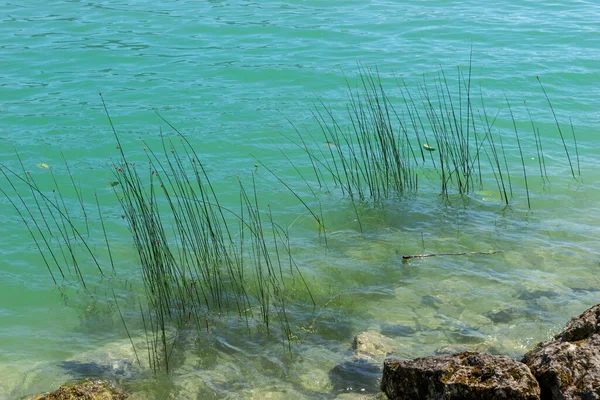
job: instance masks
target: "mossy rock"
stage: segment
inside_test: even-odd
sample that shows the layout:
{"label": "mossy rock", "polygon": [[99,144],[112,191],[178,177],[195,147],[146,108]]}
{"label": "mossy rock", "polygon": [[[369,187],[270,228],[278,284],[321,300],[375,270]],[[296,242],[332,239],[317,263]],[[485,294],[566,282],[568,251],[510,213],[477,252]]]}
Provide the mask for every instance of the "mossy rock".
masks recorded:
{"label": "mossy rock", "polygon": [[478,400],[482,399],[493,400],[509,399],[516,400],[540,400],[540,389],[537,382],[526,365],[506,356],[494,356],[482,353],[470,352],[465,352],[447,356],[435,356],[419,358],[411,360],[402,360],[390,358],[385,360],[381,389],[393,400],[408,399],[437,400]]}
{"label": "mossy rock", "polygon": [[54,392],[47,394],[38,395],[31,398],[30,400],[125,400],[129,397],[126,393],[109,382],[100,380],[84,380],[84,381],[72,384],[67,384],[62,386]]}
{"label": "mossy rock", "polygon": [[589,309],[571,321],[563,331],[556,335],[553,340],[541,343],[525,355],[523,359],[539,382],[542,393],[542,398],[581,399],[600,399],[600,304]]}

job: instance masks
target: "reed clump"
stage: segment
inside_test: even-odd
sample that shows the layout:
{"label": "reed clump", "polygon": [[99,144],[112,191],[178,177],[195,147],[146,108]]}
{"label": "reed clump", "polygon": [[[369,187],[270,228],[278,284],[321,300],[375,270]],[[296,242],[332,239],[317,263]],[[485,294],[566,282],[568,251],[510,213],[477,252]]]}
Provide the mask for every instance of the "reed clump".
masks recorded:
{"label": "reed clump", "polygon": [[[239,202],[237,209],[223,206],[197,153],[184,136],[165,120],[176,134],[177,140],[162,138],[162,148],[156,152],[145,143],[146,160],[142,163],[129,161],[109,114],[106,110],[121,155],[112,165],[114,180],[112,186],[137,255],[145,299],[139,302],[139,313],[147,341],[147,363],[153,371],[169,370],[179,330],[195,327],[198,332],[208,329],[208,320],[219,315],[234,313],[249,328],[256,320],[267,332],[276,327],[287,344],[294,336],[287,316],[286,305],[288,293],[301,291],[311,300],[312,296],[292,256],[290,239],[286,228],[276,223],[271,208],[261,206],[254,175],[248,184],[238,178]],[[16,153],[21,167],[20,171],[3,164],[0,170],[13,192],[0,189],[12,205],[29,231],[57,287],[73,276],[87,290],[90,271],[85,265],[94,264],[100,277],[114,280],[119,278],[119,261],[113,257],[111,232],[107,232],[104,213],[96,195],[97,220],[100,226],[102,245],[84,233],[92,210],[87,210],[81,193],[65,164],[82,211],[78,216],[85,215],[85,227],[80,226],[63,194],[64,190],[57,182],[51,194],[46,193],[27,170]],[[113,297],[127,333],[131,337],[128,322],[113,289]],[[136,351],[140,365],[144,353]]]}
{"label": "reed clump", "polygon": [[[535,143],[537,169],[540,181],[548,182],[542,135],[525,101],[518,111],[506,98],[493,109],[486,105],[482,89],[474,90],[470,61],[467,70],[458,66],[454,80],[449,79],[441,66],[436,77],[426,78],[412,86],[403,78],[396,78],[395,88],[386,89],[378,69],[359,66],[358,83],[355,88],[347,81],[348,99],[345,112],[336,113],[323,101],[319,101],[312,110],[318,133],[308,129],[301,131],[292,123],[296,136],[287,138],[306,154],[314,176],[309,182],[303,175],[301,180],[311,187],[317,186],[331,193],[336,190],[353,204],[360,226],[359,209],[364,204],[378,205],[416,192],[420,184],[436,184],[442,197],[448,201],[454,194],[464,198],[492,183],[505,206],[509,206],[514,199],[514,179],[522,181],[528,209],[532,208],[530,192],[530,181],[535,173],[528,168],[522,145],[525,141]],[[552,104],[539,78],[539,83],[552,115],[573,179],[579,179],[579,157],[572,123],[567,129],[559,122]],[[568,146],[565,132],[568,128],[572,132],[573,144]],[[528,124],[532,130],[522,131]],[[505,126],[498,126],[501,119]]]}

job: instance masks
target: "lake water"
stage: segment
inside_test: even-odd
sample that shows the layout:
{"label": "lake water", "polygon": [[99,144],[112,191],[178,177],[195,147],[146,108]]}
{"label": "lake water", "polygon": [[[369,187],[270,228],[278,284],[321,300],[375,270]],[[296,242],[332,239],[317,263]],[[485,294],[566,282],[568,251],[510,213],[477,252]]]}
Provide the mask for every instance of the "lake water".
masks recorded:
{"label": "lake water", "polygon": [[[0,2],[0,163],[19,171],[18,157],[48,197],[59,183],[74,220],[82,215],[62,154],[90,214],[90,231],[81,234],[95,249],[103,250],[95,194],[101,203],[116,272],[102,280],[89,259],[81,262],[91,293],[87,293],[68,270],[58,291],[25,224],[8,199],[24,210],[5,176],[0,204],[0,399],[12,399],[54,389],[65,381],[84,375],[116,377],[142,398],[171,399],[222,398],[334,398],[344,392],[375,391],[377,371],[353,363],[352,337],[370,329],[389,337],[396,356],[407,358],[466,348],[518,356],[559,330],[568,319],[598,302],[600,289],[600,175],[597,162],[600,121],[600,4],[593,1],[329,1],[111,1]],[[135,358],[113,298],[113,292],[134,341],[144,340],[138,309],[144,302],[138,259],[111,184],[115,179],[111,164],[121,156],[98,92],[102,93],[124,149],[132,160],[143,162],[148,147],[161,152],[160,134],[179,140],[155,110],[177,128],[194,147],[225,207],[239,208],[238,176],[248,189],[253,176],[261,204],[289,232],[291,252],[312,293],[316,308],[301,287],[290,291],[288,316],[293,334],[290,349],[274,327],[269,335],[253,321],[249,330],[234,312],[210,316],[202,333],[181,334],[169,376],[160,372],[156,378],[126,372]],[[426,163],[418,166],[418,190],[379,204],[361,203],[359,211],[334,183],[319,191],[306,153],[287,139],[298,141],[294,126],[326,155],[332,145],[322,134],[313,110],[331,109],[342,129],[349,129],[348,89],[360,87],[359,69],[375,67],[400,120],[411,126],[400,88],[409,88],[420,105],[425,83],[433,96],[442,68],[450,87],[466,87],[469,75],[474,105],[483,97],[490,122],[498,114],[491,133],[504,142],[506,158],[499,161],[513,174],[510,206],[506,208],[490,168],[465,197],[451,190],[447,199],[440,195],[439,170]],[[446,256],[401,261],[404,254],[501,251],[492,255]],[[532,120],[539,129],[548,180],[541,178]],[[282,180],[324,218],[324,229],[278,179]],[[521,158],[506,100],[511,104],[520,133]],[[564,144],[537,77],[542,81],[564,135]],[[21,187],[19,194],[33,207],[31,192]],[[481,153],[481,162],[488,165],[494,155]],[[104,270],[112,270],[106,257],[100,259]],[[478,125],[482,107],[473,106]],[[527,189],[522,174],[522,162],[528,174]],[[411,136],[415,150],[423,147]]]}

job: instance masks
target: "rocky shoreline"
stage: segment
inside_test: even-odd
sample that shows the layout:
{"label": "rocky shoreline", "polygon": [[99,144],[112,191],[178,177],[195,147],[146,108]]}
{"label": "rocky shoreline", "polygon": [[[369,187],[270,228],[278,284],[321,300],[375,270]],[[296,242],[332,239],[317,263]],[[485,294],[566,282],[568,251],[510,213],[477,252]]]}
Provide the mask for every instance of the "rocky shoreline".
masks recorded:
{"label": "rocky shoreline", "polygon": [[[351,356],[344,362],[331,369],[328,375],[329,386],[335,399],[362,400],[388,399],[435,400],[506,399],[543,400],[600,399],[600,303],[572,319],[565,329],[551,340],[540,343],[520,360],[505,356],[469,351],[416,358],[411,360],[388,358],[394,349],[394,340],[376,331],[365,331],[354,338]],[[56,392],[35,396],[31,400],[99,399],[110,400],[139,399],[139,396],[130,396],[103,378],[61,386]],[[76,363],[78,367],[96,364],[86,359],[86,364]],[[108,368],[112,373],[121,371],[111,364]]]}
{"label": "rocky shoreline", "polygon": [[505,356],[495,356],[474,352],[464,352],[448,356],[435,356],[406,360],[387,358],[384,362],[383,376],[380,389],[392,400],[410,399],[437,400],[504,399],[551,400],[600,399],[600,305],[596,305],[572,320],[563,331],[556,335],[552,340],[540,343],[519,361]]}

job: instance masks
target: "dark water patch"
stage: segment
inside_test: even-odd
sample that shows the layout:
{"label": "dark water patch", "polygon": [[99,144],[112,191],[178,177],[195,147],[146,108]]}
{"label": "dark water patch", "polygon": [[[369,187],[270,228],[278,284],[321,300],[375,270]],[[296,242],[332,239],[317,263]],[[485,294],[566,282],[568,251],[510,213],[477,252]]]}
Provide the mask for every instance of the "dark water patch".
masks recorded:
{"label": "dark water patch", "polygon": [[457,331],[453,332],[449,332],[448,335],[451,341],[455,343],[462,344],[476,344],[484,342],[487,338],[482,333],[476,330],[467,328],[468,329],[464,329]]}
{"label": "dark water patch", "polygon": [[515,313],[513,309],[500,309],[498,310],[494,310],[484,313],[485,316],[490,319],[493,323],[498,324],[507,324],[513,321]]}
{"label": "dark water patch", "polygon": [[551,298],[555,298],[561,296],[557,292],[550,290],[532,290],[524,289],[517,295],[517,299],[528,301],[532,300],[536,300],[544,297]]}
{"label": "dark water patch", "polygon": [[417,331],[414,327],[406,325],[398,324],[383,324],[380,330],[382,335],[393,337],[405,337],[413,335]]}
{"label": "dark water patch", "polygon": [[442,300],[434,296],[428,295],[422,296],[421,303],[422,304],[432,308],[436,310],[442,305]]}
{"label": "dark water patch", "polygon": [[311,332],[317,334],[320,340],[333,341],[344,341],[350,338],[352,338],[355,330],[355,325],[353,319],[347,315],[324,315],[317,318],[314,323],[310,324],[309,329]]}
{"label": "dark water patch", "polygon": [[114,360],[106,363],[94,362],[66,361],[59,363],[60,367],[64,369],[69,374],[78,379],[84,379],[91,378],[115,380],[133,380],[139,376],[139,373],[131,362],[124,360]]}
{"label": "dark water patch", "polygon": [[440,316],[445,320],[442,324],[444,328],[445,334],[448,339],[448,343],[465,344],[475,344],[484,342],[486,339],[486,335],[462,321],[457,319]]}
{"label": "dark water patch", "polygon": [[379,390],[379,379],[381,372],[381,367],[362,358],[356,358],[337,365],[329,371],[328,375],[336,393],[344,392],[377,393]]}
{"label": "dark water patch", "polygon": [[596,293],[600,291],[600,288],[596,287],[576,287],[571,290],[576,294],[589,294]]}

